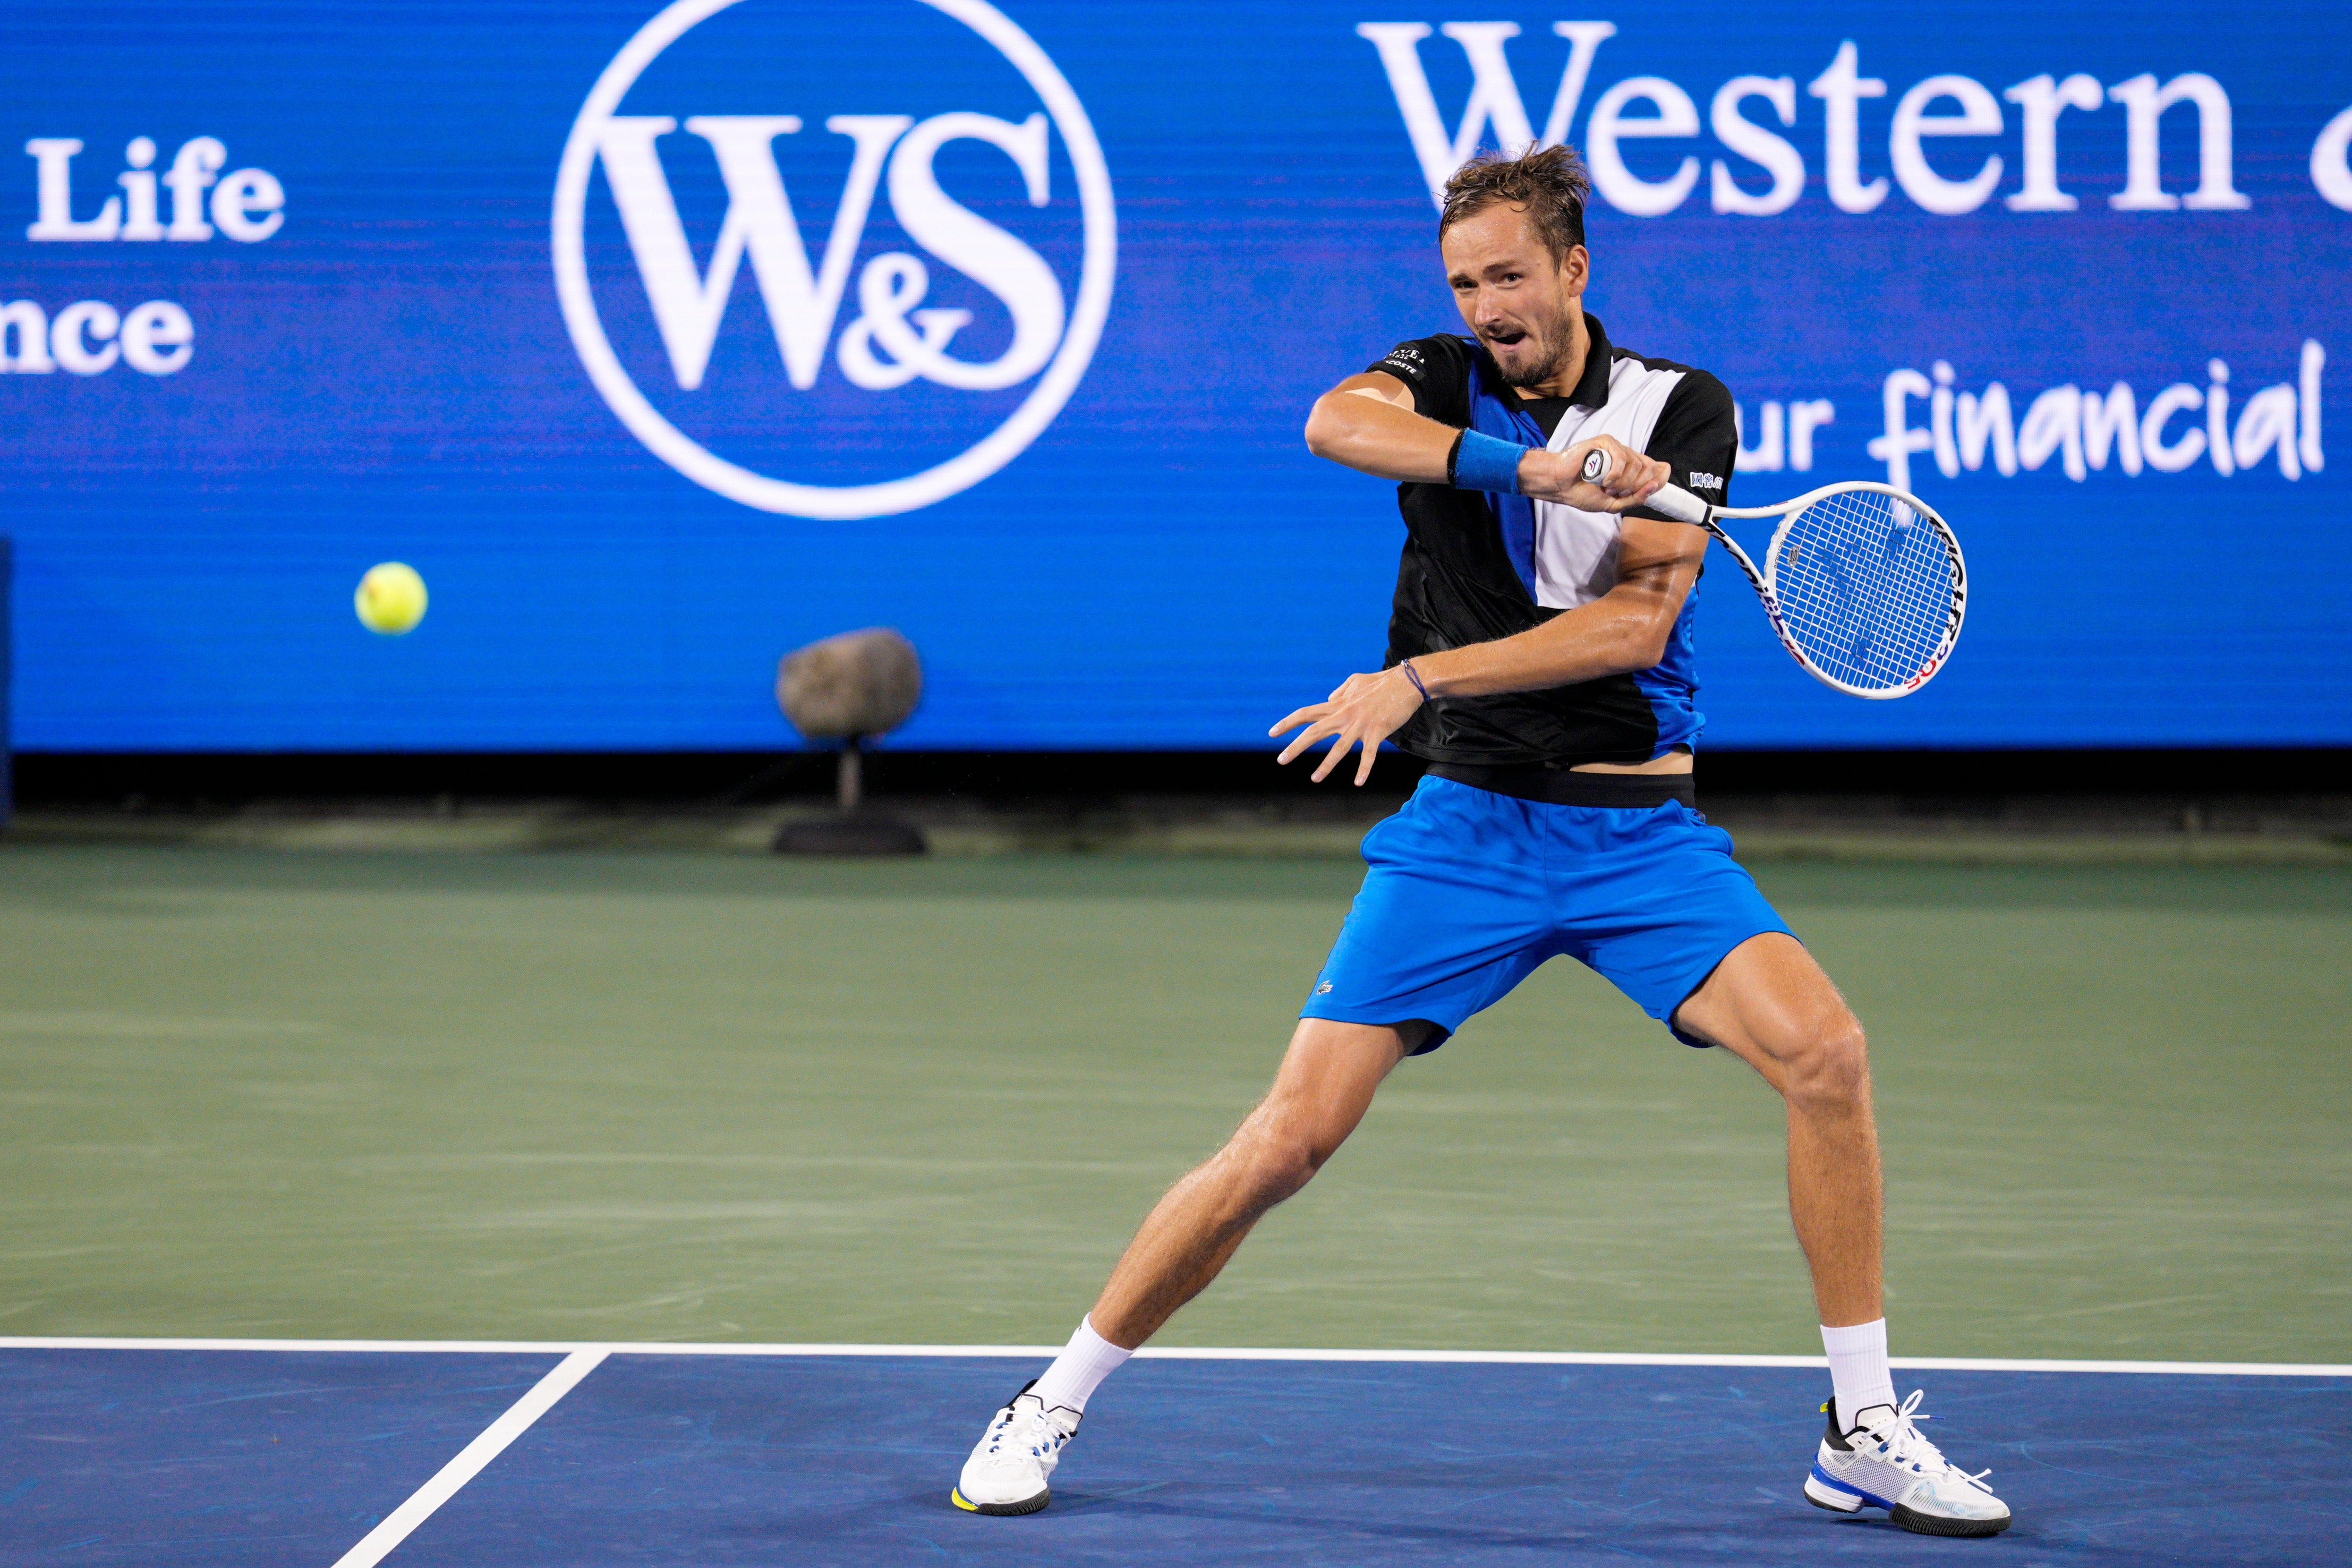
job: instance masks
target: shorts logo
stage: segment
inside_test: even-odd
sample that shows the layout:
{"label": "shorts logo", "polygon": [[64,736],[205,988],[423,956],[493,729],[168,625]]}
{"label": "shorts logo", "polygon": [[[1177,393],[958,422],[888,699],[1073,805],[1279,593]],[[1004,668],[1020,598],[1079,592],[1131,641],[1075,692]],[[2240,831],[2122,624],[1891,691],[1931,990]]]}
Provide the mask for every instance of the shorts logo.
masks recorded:
{"label": "shorts logo", "polygon": [[[1022,29],[984,0],[910,0],[871,21],[866,49],[836,60],[782,26],[759,0],[677,0],[646,24],[603,71],[574,121],[557,175],[552,246],[559,301],[572,342],[603,399],[639,441],[689,479],[744,505],[823,520],[880,516],[932,505],[987,478],[1024,449],[1059,413],[1086,371],[1108,312],[1117,251],[1108,172],[1085,110],[1053,62]],[[959,103],[895,102],[943,89],[895,87],[887,68],[896,41],[943,17],[977,43],[965,92],[971,103],[1012,111],[1006,118]],[[722,330],[746,259],[769,329]],[[803,239],[811,196],[839,181],[820,254]],[[712,106],[780,112],[689,113],[706,91]],[[732,11],[719,26],[664,60],[698,26]],[[658,59],[638,103],[623,103]],[[600,169],[606,202],[591,202]]]}
{"label": "shorts logo", "polygon": [[1710,472],[1693,470],[1688,476],[1690,489],[1721,489],[1725,484],[1722,478]]}
{"label": "shorts logo", "polygon": [[1332,983],[1326,981],[1319,984],[1317,988],[1316,994],[1319,995],[1330,994],[1334,988]]}

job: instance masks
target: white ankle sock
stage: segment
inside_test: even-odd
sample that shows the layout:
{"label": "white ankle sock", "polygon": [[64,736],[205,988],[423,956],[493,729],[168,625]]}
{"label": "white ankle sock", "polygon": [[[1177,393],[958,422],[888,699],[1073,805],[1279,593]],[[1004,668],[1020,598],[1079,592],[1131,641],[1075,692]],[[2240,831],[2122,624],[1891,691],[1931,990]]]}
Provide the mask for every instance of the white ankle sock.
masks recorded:
{"label": "white ankle sock", "polygon": [[1821,1327],[1832,1373],[1839,1430],[1851,1431],[1860,1411],[1879,1404],[1893,1407],[1896,1403],[1888,1360],[1885,1321],[1882,1319],[1868,1323],[1844,1327]]}
{"label": "white ankle sock", "polygon": [[1061,1407],[1081,1415],[1090,1395],[1109,1374],[1127,1361],[1133,1352],[1111,1343],[1094,1331],[1089,1317],[1083,1320],[1066,1347],[1029,1393],[1038,1397],[1048,1411]]}

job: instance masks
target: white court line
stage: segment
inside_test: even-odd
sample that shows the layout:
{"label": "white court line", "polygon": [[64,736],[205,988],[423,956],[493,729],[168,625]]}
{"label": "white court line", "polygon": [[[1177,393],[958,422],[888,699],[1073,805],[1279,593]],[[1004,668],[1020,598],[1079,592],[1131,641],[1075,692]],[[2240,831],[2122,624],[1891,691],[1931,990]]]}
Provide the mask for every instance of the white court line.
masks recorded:
{"label": "white court line", "polygon": [[[53,1337],[0,1337],[0,1349],[215,1351],[346,1353],[514,1353],[676,1356],[836,1356],[1053,1358],[1061,1345],[640,1342]],[[1822,1356],[1477,1351],[1146,1347],[1136,1353],[1143,1359],[1296,1361],[1593,1365],[1654,1365],[1824,1369],[1827,1361]],[[2260,1376],[2352,1377],[2352,1364],[2032,1359],[1895,1357],[1892,1366],[1916,1370]]]}
{"label": "white court line", "polygon": [[600,1347],[575,1350],[339,1560],[334,1568],[373,1568],[411,1533],[604,1360],[607,1352]]}

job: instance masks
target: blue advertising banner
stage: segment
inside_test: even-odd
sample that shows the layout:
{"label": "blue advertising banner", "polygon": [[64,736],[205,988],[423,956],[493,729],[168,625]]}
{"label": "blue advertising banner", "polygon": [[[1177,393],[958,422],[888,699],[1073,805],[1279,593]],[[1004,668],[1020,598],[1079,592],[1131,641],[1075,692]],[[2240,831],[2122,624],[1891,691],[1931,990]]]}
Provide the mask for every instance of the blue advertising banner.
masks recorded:
{"label": "blue advertising banner", "polygon": [[[1862,704],[1816,686],[1780,649],[1748,589],[1718,557],[1698,622],[1706,746],[1958,746],[2352,743],[2352,449],[2331,438],[2352,402],[2352,21],[2334,6],[2119,5],[1666,4],[1635,11],[954,0],[173,5],[16,0],[0,26],[0,491],[17,552],[16,741],[47,750],[769,748],[792,742],[770,694],[777,655],[835,630],[894,625],[922,650],[929,689],[898,743],[945,748],[1255,746],[1273,718],[1380,660],[1401,528],[1391,487],[1313,458],[1299,436],[1311,400],[1403,339],[1460,328],[1434,248],[1435,188],[1478,148],[1567,140],[1593,171],[1591,309],[1620,345],[1715,370],[1738,399],[1744,434],[1732,503],[1766,503],[1842,477],[1907,484],[1950,518],[1970,558],[1971,616],[1951,666],[1906,701]],[[396,559],[422,574],[430,605],[404,637],[365,630],[351,596],[370,564]]]}

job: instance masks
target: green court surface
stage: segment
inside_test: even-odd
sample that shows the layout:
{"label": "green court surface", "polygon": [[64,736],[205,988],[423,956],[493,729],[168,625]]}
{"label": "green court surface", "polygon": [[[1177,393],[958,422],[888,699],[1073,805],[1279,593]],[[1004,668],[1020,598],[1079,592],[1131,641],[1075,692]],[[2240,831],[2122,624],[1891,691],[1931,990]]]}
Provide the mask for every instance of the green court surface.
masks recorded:
{"label": "green court surface", "polygon": [[[718,857],[312,855],[15,847],[0,851],[0,1334],[1039,1343],[1063,1339],[1150,1199],[1220,1139],[1260,1091],[1357,880],[1344,863],[1083,858],[823,866]],[[1891,1316],[1897,1355],[2352,1362],[2352,874],[2323,868],[2009,868],[1787,865],[1759,875],[1871,1026],[1890,1180]],[[1782,1198],[1778,1102],[1734,1059],[1682,1047],[1590,973],[1559,960],[1435,1055],[1403,1066],[1355,1140],[1163,1336],[1167,1344],[1819,1353]]]}

